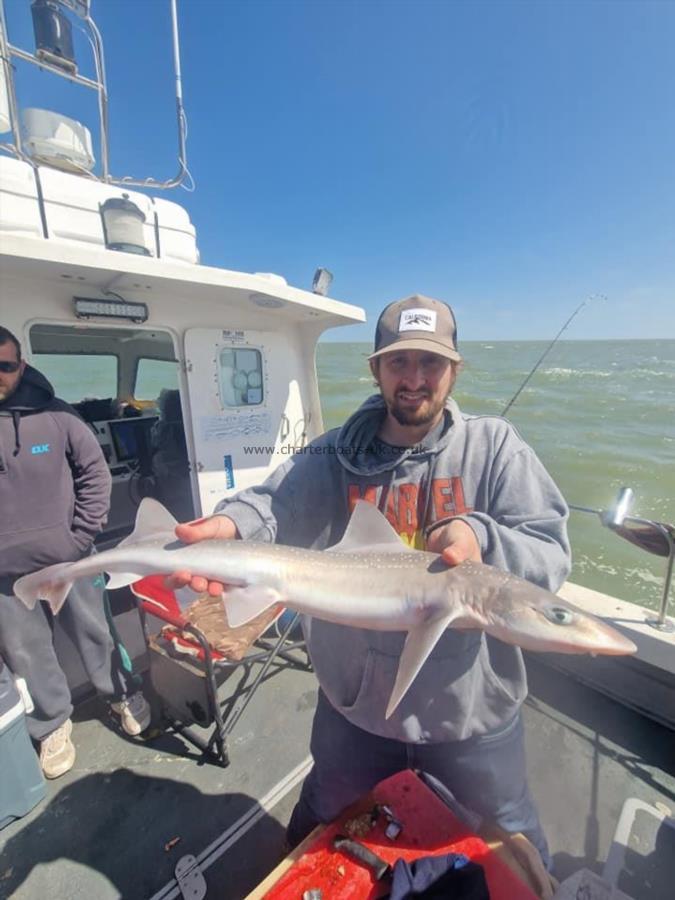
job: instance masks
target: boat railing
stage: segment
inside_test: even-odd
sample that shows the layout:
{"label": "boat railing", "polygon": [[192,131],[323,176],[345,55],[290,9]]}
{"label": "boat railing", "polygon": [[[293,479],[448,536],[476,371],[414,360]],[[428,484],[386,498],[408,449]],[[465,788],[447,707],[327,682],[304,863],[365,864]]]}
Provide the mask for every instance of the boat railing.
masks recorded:
{"label": "boat railing", "polygon": [[663,592],[657,616],[646,619],[649,625],[661,631],[670,633],[675,632],[675,625],[668,618],[668,608],[675,556],[675,525],[630,515],[629,511],[633,503],[634,495],[631,488],[625,487],[619,491],[616,499],[609,509],[603,510],[571,504],[567,504],[571,510],[596,515],[603,525],[624,539],[651,554],[667,558],[667,562]]}
{"label": "boat railing", "polygon": [[[161,182],[154,178],[136,179],[129,176],[115,177],[110,172],[109,149],[108,96],[103,45],[99,30],[91,16],[89,0],[62,0],[62,5],[81,19],[92,50],[96,75],[93,79],[78,73],[75,65],[67,65],[56,58],[49,59],[29,52],[9,42],[4,7],[4,0],[0,0],[0,63],[4,71],[11,133],[13,137],[13,143],[1,143],[0,148],[33,165],[34,162],[23,146],[12,64],[13,58],[35,65],[44,70],[96,92],[98,100],[101,158],[101,174],[99,180],[111,184],[159,189],[168,189],[181,185],[190,174],[187,165],[186,143],[187,121],[183,103],[176,0],[169,0],[171,17],[178,138],[178,173],[172,178]],[[96,178],[87,170],[83,169],[81,173]]]}

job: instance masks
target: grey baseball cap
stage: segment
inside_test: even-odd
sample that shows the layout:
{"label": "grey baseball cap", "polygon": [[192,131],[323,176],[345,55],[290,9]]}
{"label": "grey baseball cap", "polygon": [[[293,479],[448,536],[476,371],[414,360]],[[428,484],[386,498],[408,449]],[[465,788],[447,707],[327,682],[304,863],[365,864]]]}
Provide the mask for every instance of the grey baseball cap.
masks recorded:
{"label": "grey baseball cap", "polygon": [[461,361],[461,357],[457,350],[457,330],[454,315],[451,308],[444,302],[417,294],[389,304],[381,313],[376,327],[374,351],[367,359],[373,359],[383,354],[397,350],[425,350],[455,361]]}

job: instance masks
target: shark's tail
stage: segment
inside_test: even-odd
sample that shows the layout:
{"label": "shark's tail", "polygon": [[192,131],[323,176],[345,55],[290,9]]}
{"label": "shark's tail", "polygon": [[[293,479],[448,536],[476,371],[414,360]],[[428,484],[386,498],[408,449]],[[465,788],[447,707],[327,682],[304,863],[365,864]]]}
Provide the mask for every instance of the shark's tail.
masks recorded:
{"label": "shark's tail", "polygon": [[[71,589],[74,580],[104,571],[111,575],[106,588],[113,589],[130,584],[144,577],[142,573],[119,572],[115,567],[111,572],[108,566],[111,554],[104,553],[100,555],[94,553],[89,559],[55,564],[20,578],[14,583],[14,594],[30,609],[34,608],[38,599],[48,602],[54,614],[58,613]],[[144,498],[139,505],[134,532],[118,544],[117,549],[133,545],[158,535],[164,538],[173,535],[177,522],[169,512],[157,501],[151,498]]]}
{"label": "shark's tail", "polygon": [[33,609],[38,600],[44,600],[48,602],[54,614],[58,613],[71,589],[73,581],[71,575],[72,563],[58,563],[31,574],[19,578],[14,585],[14,593],[29,609]]}

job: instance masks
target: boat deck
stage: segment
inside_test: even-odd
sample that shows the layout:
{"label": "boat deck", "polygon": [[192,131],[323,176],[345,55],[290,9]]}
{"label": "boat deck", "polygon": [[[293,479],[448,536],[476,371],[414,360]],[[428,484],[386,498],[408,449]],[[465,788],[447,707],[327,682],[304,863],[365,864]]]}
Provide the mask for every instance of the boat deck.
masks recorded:
{"label": "boat deck", "polygon": [[[313,674],[281,667],[259,690],[230,738],[231,764],[226,770],[205,760],[178,735],[166,734],[145,742],[122,735],[99,698],[87,699],[76,709],[74,734],[78,755],[73,771],[49,784],[47,798],[29,815],[0,831],[0,896],[21,900],[75,898],[151,898],[163,900],[180,896],[173,874],[176,861],[187,853],[197,857],[208,885],[207,897],[233,900],[244,897],[284,855],[284,829],[309,763],[308,739],[317,688]],[[551,845],[558,879],[586,866],[601,873],[625,799],[631,797],[675,808],[675,738],[674,733],[529,657],[531,693],[524,709],[531,783]],[[653,879],[634,900],[666,900],[666,878]]]}

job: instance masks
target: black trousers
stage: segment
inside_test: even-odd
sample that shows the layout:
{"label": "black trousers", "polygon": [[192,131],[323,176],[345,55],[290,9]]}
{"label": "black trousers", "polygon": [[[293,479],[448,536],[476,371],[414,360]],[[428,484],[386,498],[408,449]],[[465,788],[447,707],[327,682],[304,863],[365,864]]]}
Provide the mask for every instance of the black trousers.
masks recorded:
{"label": "black trousers", "polygon": [[439,781],[463,806],[512,833],[522,832],[539,851],[545,865],[551,864],[548,847],[527,783],[523,727],[520,714],[497,732],[461,741],[437,744],[411,744],[371,734],[353,725],[331,706],[320,690],[310,744],[314,765],[302,786],[301,795],[290,820],[287,835],[290,846],[296,846],[318,823],[330,823],[348,806],[382,780],[408,768],[422,771]]}

